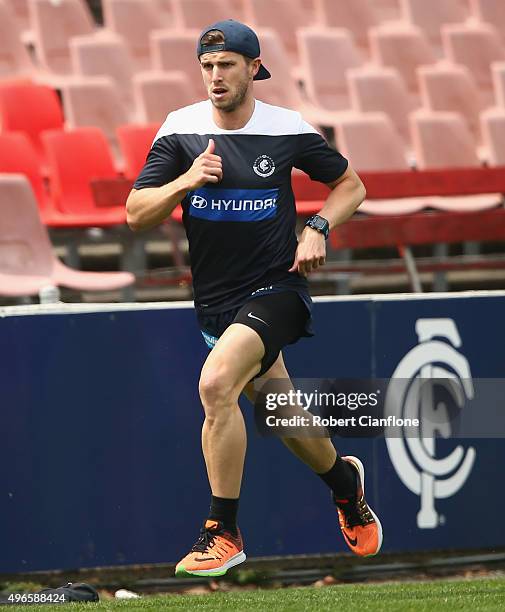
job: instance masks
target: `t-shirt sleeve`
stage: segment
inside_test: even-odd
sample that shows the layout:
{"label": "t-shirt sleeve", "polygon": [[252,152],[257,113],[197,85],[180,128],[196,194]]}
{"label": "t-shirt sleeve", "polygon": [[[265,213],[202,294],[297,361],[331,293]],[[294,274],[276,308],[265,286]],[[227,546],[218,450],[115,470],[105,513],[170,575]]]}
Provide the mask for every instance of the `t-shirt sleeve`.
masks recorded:
{"label": "t-shirt sleeve", "polygon": [[156,139],[147,157],[145,165],[136,180],[133,186],[136,189],[141,189],[147,187],[159,187],[172,181],[178,177],[181,173],[181,164],[177,136],[170,134]]}
{"label": "t-shirt sleeve", "polygon": [[297,138],[297,148],[294,166],[308,174],[312,180],[328,183],[334,181],[344,174],[348,166],[348,160],[344,157],[336,150],[331,148],[320,134],[308,123],[302,120]]}

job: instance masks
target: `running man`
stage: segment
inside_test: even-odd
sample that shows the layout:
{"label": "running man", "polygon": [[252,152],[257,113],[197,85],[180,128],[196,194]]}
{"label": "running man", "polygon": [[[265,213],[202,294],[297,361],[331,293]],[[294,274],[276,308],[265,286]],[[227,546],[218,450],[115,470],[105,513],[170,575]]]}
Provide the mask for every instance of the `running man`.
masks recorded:
{"label": "running man", "polygon": [[[254,98],[253,81],[271,78],[261,61],[258,37],[248,26],[228,19],[205,28],[197,43],[197,54],[209,99],[171,112],[158,133],[144,166],[127,201],[127,220],[132,230],[143,230],[163,222],[180,202],[189,243],[196,313],[202,334],[210,350],[201,372],[199,392],[205,414],[201,442],[212,495],[209,515],[192,550],[177,564],[176,575],[222,575],[246,558],[236,521],[246,447],[246,431],[238,400],[242,392],[253,399],[253,379],[289,379],[280,350],[303,336],[311,336],[311,304],[306,275],[325,263],[325,240],[330,229],[348,220],[366,196],[364,186],[345,158],[328,146],[322,137],[297,112],[266,104]],[[329,438],[283,438],[285,445],[329,486],[345,540],[353,552],[362,556],[376,555],[382,545],[381,524],[364,499],[364,465],[355,457],[340,457]],[[331,188],[320,214],[309,218],[298,242],[295,233],[296,211],[290,176],[294,166]]]}

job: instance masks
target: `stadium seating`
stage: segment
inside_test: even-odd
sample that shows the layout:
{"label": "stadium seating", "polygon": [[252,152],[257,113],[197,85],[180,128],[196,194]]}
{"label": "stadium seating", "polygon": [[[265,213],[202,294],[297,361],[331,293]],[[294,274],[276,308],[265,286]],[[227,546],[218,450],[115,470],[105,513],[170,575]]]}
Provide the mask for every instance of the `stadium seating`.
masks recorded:
{"label": "stadium seating", "polygon": [[124,224],[126,219],[124,202],[119,202],[115,205],[101,208],[96,205],[92,193],[90,183],[92,179],[116,179],[117,175],[107,141],[102,132],[97,127],[87,127],[68,132],[48,131],[41,136],[47,152],[49,165],[52,194],[57,206],[61,212],[72,216],[74,225],[89,226],[106,226]]}
{"label": "stadium seating", "polygon": [[494,100],[496,105],[502,108],[505,108],[505,62],[496,62],[491,65],[492,70],[492,74],[494,94]]}
{"label": "stadium seating", "polygon": [[354,169],[361,171],[409,170],[409,167],[405,152],[405,145],[395,128],[392,121],[385,113],[351,113],[347,116],[343,116],[335,128],[336,129],[338,148],[346,158],[347,156]]}
{"label": "stadium seating", "polygon": [[35,69],[33,65],[30,57],[21,40],[21,31],[12,13],[5,0],[0,0],[0,79],[32,76]]}
{"label": "stadium seating", "polygon": [[406,143],[410,139],[408,115],[413,109],[412,102],[404,82],[397,70],[388,67],[372,66],[367,66],[347,70],[347,78],[352,109],[362,112],[370,112],[377,111],[386,113],[401,135]]}
{"label": "stadium seating", "polygon": [[47,225],[60,225],[57,221],[62,221],[61,217],[48,193],[40,170],[38,157],[35,149],[33,145],[26,134],[22,132],[5,132],[0,134],[0,173],[19,173],[24,175],[29,181],[37,201],[42,220]]}
{"label": "stadium seating", "polygon": [[315,2],[317,21],[327,27],[348,29],[352,34],[359,47],[367,47],[369,43],[368,36],[368,28],[378,25],[379,21],[373,5],[369,0],[353,0],[344,6],[334,0],[314,0]]}
{"label": "stadium seating", "polygon": [[0,84],[0,122],[2,131],[21,131],[27,134],[36,149],[41,169],[45,173],[45,154],[40,139],[41,134],[45,129],[63,129],[63,114],[56,91],[46,86],[28,83],[10,83]]}
{"label": "stadium seating", "polygon": [[484,109],[484,102],[473,76],[465,66],[445,62],[432,65],[419,67],[417,71],[423,108],[435,111],[447,111],[458,112],[463,115],[475,137],[480,139],[479,114]]}
{"label": "stadium seating", "polygon": [[505,166],[505,108],[502,107],[498,108],[490,108],[481,114],[481,125],[485,147],[488,153],[488,163],[492,166]]}
{"label": "stadium seating", "polygon": [[409,23],[420,28],[425,34],[433,46],[442,54],[441,26],[445,24],[460,23],[464,22],[468,15],[468,8],[459,0],[400,0],[403,18]]}
{"label": "stadium seating", "polygon": [[246,8],[246,20],[255,28],[266,28],[273,29],[293,62],[298,63],[298,52],[296,34],[296,29],[311,25],[310,20],[300,0],[246,0],[245,4]]}
{"label": "stadium seating", "polygon": [[30,29],[29,14],[28,4],[28,0],[4,0],[7,7],[11,12],[15,18],[18,24],[19,28],[23,31],[27,31]]}
{"label": "stadium seating", "polygon": [[436,58],[433,50],[422,30],[416,27],[401,23],[399,24],[383,24],[369,30],[371,53],[372,61],[383,66],[390,66],[397,69],[405,80],[410,91],[417,92],[418,85],[416,75],[416,68],[420,65],[434,63]]}
{"label": "stadium seating", "polygon": [[165,23],[163,18],[164,12],[159,10],[157,5],[150,0],[103,0],[104,25],[121,36],[129,48],[137,69],[147,70],[151,67],[150,46],[149,39],[151,31],[157,29],[174,25]]}
{"label": "stadium seating", "polygon": [[144,73],[140,73],[134,76],[133,81],[136,105],[139,115],[139,120],[145,123],[156,123],[161,124],[166,118],[169,112],[186,105],[191,104],[199,100],[184,72],[173,72],[151,71]]}
{"label": "stadium seating", "polygon": [[73,70],[74,74],[85,76],[107,76],[111,78],[121,97],[125,101],[128,108],[133,110],[134,105],[132,84],[133,72],[132,61],[127,47],[123,40],[119,37],[98,38],[94,36],[81,36],[70,39],[70,48]]}
{"label": "stadium seating", "polygon": [[47,231],[40,219],[32,189],[27,178],[18,174],[2,174],[0,178],[0,204],[2,211],[0,226],[0,295],[16,297],[20,296],[35,295],[45,286],[58,285],[82,291],[95,291],[119,289],[131,285],[134,281],[134,276],[127,272],[100,273],[78,271],[67,267],[54,255]]}
{"label": "stadium seating", "polygon": [[505,3],[500,0],[469,0],[472,15],[483,22],[491,24],[497,29],[503,40],[505,40]]}
{"label": "stadium seating", "polygon": [[420,169],[478,167],[480,163],[476,151],[476,145],[473,137],[461,114],[452,112],[437,112],[420,109],[410,115],[413,142],[416,155],[417,164]]}
{"label": "stadium seating", "polygon": [[56,2],[49,0],[29,0],[30,20],[33,30],[36,55],[42,67],[49,72],[59,75],[68,75],[72,73],[69,45],[69,40],[74,36],[93,34],[95,27],[91,15],[84,0],[60,0]]}
{"label": "stadium seating", "polygon": [[124,172],[125,177],[133,181],[137,177],[144,165],[154,139],[159,129],[160,123],[145,125],[134,125],[130,124],[117,127],[117,134],[125,162]]}
{"label": "stadium seating", "polygon": [[68,82],[62,87],[63,103],[68,126],[74,128],[89,126],[96,126],[106,135],[115,155],[120,159],[115,130],[117,126],[128,122],[129,118],[127,106],[121,97],[113,81],[108,77],[86,77]]}
{"label": "stadium seating", "polygon": [[171,30],[158,30],[151,33],[150,40],[151,44],[153,65],[154,69],[164,71],[183,71],[187,76],[196,93],[200,96],[205,95],[200,68],[196,54],[196,41],[200,32],[196,30],[175,31]]}
{"label": "stadium seating", "polygon": [[245,21],[244,10],[237,10],[238,6],[234,5],[230,0],[173,0],[174,8],[180,22],[185,28],[201,30],[211,23],[230,18]]}
{"label": "stadium seating", "polygon": [[350,108],[350,103],[347,89],[345,73],[348,68],[353,68],[362,64],[362,56],[354,44],[350,31],[334,28],[324,30],[316,28],[299,29],[297,33],[300,51],[301,64],[306,83],[306,91],[311,103],[327,110],[336,111]]}
{"label": "stadium seating", "polygon": [[370,4],[373,8],[374,11],[377,16],[379,22],[392,21],[399,21],[401,17],[401,13],[399,4],[399,0],[370,0]]}
{"label": "stadium seating", "polygon": [[465,65],[472,73],[479,87],[490,92],[492,88],[492,80],[490,66],[492,62],[505,60],[505,51],[498,32],[492,25],[473,22],[467,24],[459,25],[448,25],[442,27],[442,36],[445,55],[450,61]]}

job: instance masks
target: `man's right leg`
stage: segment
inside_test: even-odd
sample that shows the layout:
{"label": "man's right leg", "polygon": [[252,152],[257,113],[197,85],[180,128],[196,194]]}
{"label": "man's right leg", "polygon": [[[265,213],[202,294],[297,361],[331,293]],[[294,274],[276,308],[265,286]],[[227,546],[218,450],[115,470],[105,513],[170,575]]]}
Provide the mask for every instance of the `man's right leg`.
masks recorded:
{"label": "man's right leg", "polygon": [[201,532],[200,538],[191,551],[177,566],[176,575],[203,575],[212,576],[223,575],[230,568],[245,560],[240,533],[236,524],[236,519],[246,446],[246,434],[244,420],[237,401],[245,385],[260,371],[261,363],[265,350],[262,340],[254,330],[242,324],[232,324],[224,332],[210,353],[203,367],[200,380],[199,391],[205,414],[205,419],[202,431],[202,444],[212,496],[210,514]]}

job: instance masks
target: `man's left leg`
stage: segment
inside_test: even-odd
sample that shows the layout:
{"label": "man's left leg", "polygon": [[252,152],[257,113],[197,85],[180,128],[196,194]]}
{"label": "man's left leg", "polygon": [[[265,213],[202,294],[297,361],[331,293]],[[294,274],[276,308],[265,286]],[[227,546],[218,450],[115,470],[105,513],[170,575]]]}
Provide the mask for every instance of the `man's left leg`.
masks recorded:
{"label": "man's left leg", "polygon": [[[301,435],[300,437],[291,437],[281,438],[286,447],[317,474],[331,488],[333,501],[336,506],[341,530],[350,549],[359,556],[372,556],[378,553],[382,544],[382,528],[378,518],[368,505],[364,496],[364,466],[357,457],[340,457],[329,437],[310,437]],[[293,388],[281,354],[268,371],[257,382],[258,386],[270,379],[276,379],[276,391],[280,393],[289,393]],[[255,400],[254,384],[250,381],[243,391],[253,405]]]}

